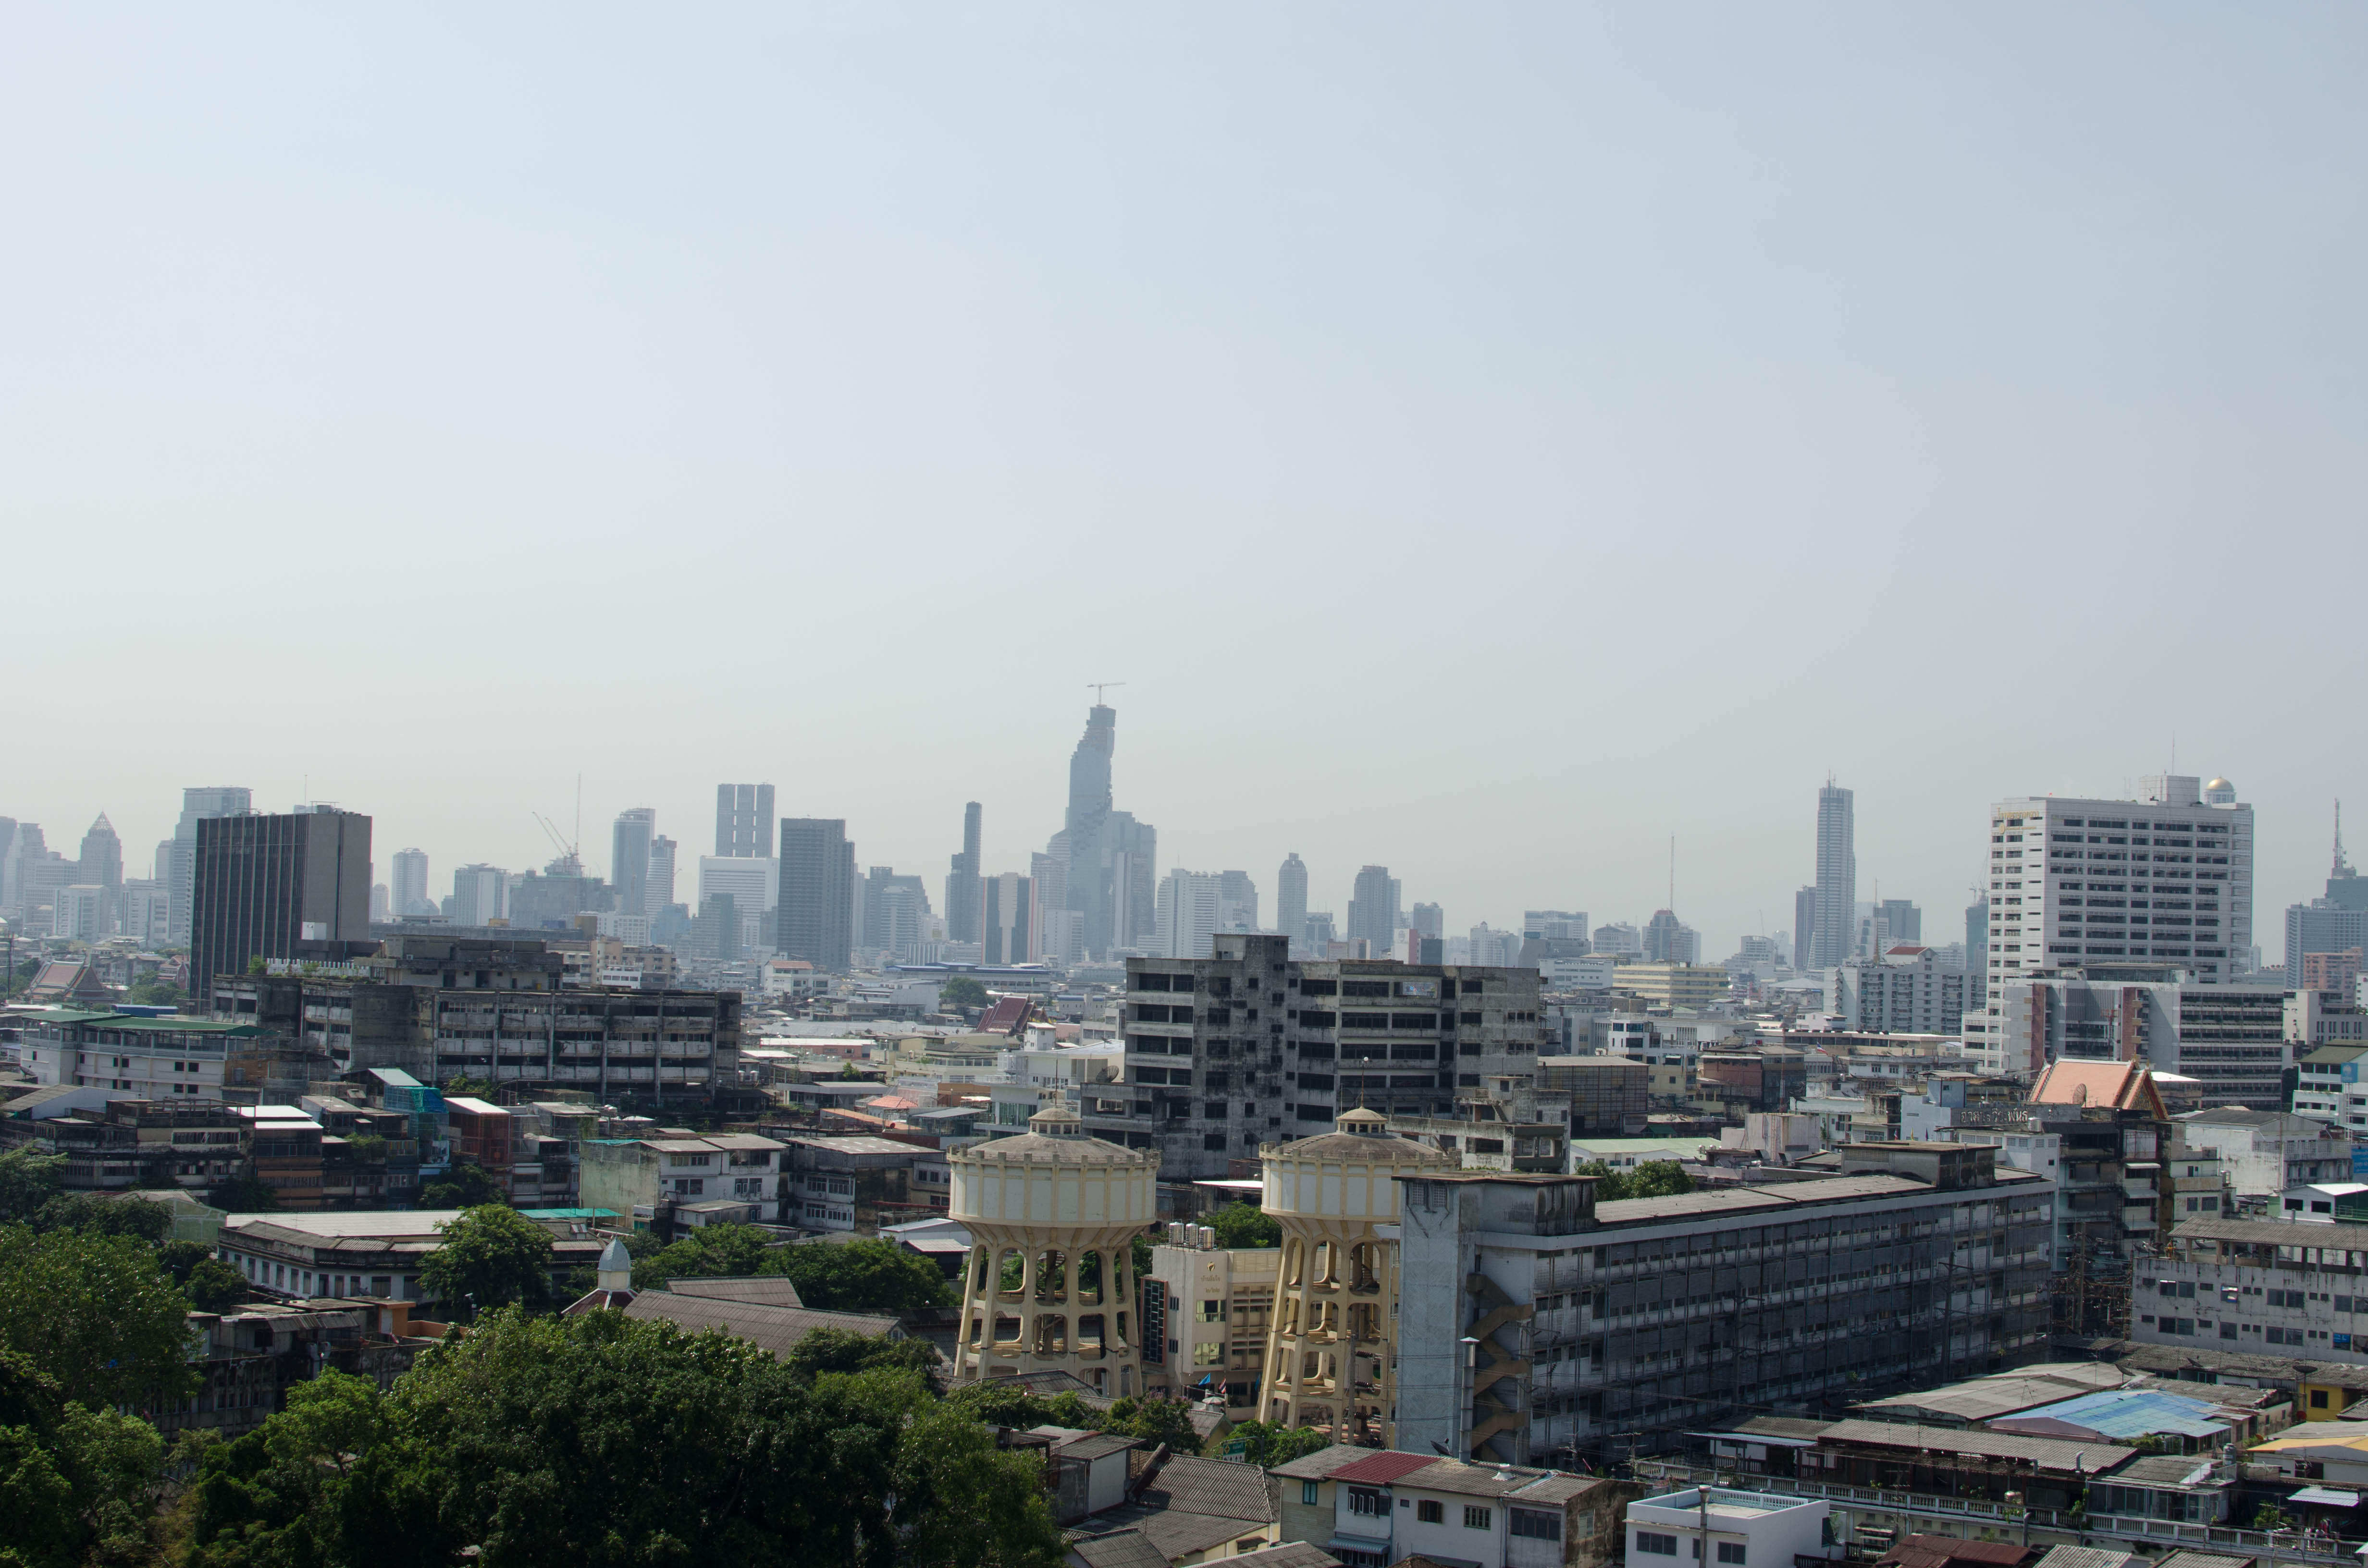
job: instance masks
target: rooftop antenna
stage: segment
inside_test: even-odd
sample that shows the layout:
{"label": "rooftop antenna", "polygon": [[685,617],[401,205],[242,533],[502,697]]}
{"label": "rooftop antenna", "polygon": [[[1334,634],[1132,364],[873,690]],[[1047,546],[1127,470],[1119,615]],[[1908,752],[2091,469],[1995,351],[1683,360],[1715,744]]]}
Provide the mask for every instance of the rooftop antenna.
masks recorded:
{"label": "rooftop antenna", "polygon": [[1667,906],[1674,913],[1674,874],[1675,854],[1675,837],[1672,834],[1669,845],[1669,902]]}
{"label": "rooftop antenna", "polygon": [[1096,691],[1097,695],[1096,701],[1097,705],[1104,705],[1103,694],[1108,687],[1128,684],[1122,680],[1117,682],[1087,683],[1088,688]]}
{"label": "rooftop antenna", "polygon": [[2334,803],[2334,833],[2331,877],[2346,878],[2353,875],[2352,868],[2349,865],[2343,848],[2340,831],[2340,800],[2337,798]]}

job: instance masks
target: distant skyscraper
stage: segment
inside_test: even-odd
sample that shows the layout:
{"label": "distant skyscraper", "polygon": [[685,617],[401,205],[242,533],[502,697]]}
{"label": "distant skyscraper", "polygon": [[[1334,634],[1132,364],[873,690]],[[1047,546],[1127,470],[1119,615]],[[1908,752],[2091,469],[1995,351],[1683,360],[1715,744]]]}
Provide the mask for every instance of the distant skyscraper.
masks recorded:
{"label": "distant skyscraper", "polygon": [[[1442,906],[1435,903],[1417,903],[1413,905],[1409,918],[1409,927],[1423,936],[1444,939],[1444,921]],[[1583,928],[1583,918],[1579,923]]]}
{"label": "distant skyscraper", "polygon": [[871,866],[858,885],[855,907],[860,916],[852,927],[852,944],[866,949],[909,956],[909,949],[919,941],[925,921],[933,914],[922,876],[895,873],[891,866]]}
{"label": "distant skyscraper", "polygon": [[953,857],[945,886],[947,939],[958,942],[979,942],[983,912],[981,886],[982,805],[973,801],[964,806],[963,849]]}
{"label": "distant skyscraper", "polygon": [[1829,783],[1819,790],[1816,835],[1815,917],[1811,931],[1809,967],[1822,969],[1844,963],[1853,953],[1855,930],[1854,792]]}
{"label": "distant skyscraper", "polygon": [[1033,879],[1013,872],[985,878],[982,889],[983,908],[982,962],[989,964],[1019,964],[1035,962],[1040,959],[1036,887]]}
{"label": "distant skyscraper", "polygon": [[1278,876],[1277,929],[1287,937],[1295,957],[1304,952],[1305,942],[1305,919],[1307,912],[1307,872],[1305,865],[1295,852],[1291,852],[1281,865]]}
{"label": "distant skyscraper", "polygon": [[398,851],[393,856],[391,879],[393,903],[398,919],[438,914],[437,906],[428,894],[429,860],[425,851],[414,847]]}
{"label": "distant skyscraper", "polygon": [[1349,906],[1345,939],[1351,941],[1365,939],[1371,943],[1370,950],[1375,957],[1389,955],[1395,926],[1397,884],[1384,866],[1368,865],[1360,869],[1355,880]]}
{"label": "distant skyscraper", "polygon": [[1588,918],[1584,911],[1531,910],[1524,913],[1521,935],[1523,940],[1574,941],[1586,942],[1589,939]]}
{"label": "distant skyscraper", "polygon": [[369,919],[374,925],[392,919],[391,892],[386,883],[374,881],[370,890],[369,906]]}
{"label": "distant skyscraper", "polygon": [[780,866],[777,949],[785,957],[807,960],[821,972],[842,973],[849,968],[852,941],[854,850],[846,835],[844,819],[783,819],[780,823]]}
{"label": "distant skyscraper", "polygon": [[729,894],[742,927],[731,945],[741,953],[761,943],[761,931],[767,914],[776,911],[780,878],[780,863],[772,858],[736,857],[703,857],[699,860],[697,899],[702,919],[706,916],[713,895]]}
{"label": "distant skyscraper", "polygon": [[1245,870],[1226,870],[1219,874],[1220,887],[1217,918],[1219,930],[1233,932],[1255,932],[1258,930],[1258,894],[1252,880]]}
{"label": "distant skyscraper", "polygon": [[1977,897],[1976,901],[1966,907],[1964,914],[1964,942],[1966,969],[1975,979],[1975,988],[1969,993],[1970,1003],[1984,1003],[1987,973],[1987,941],[1988,905],[1987,897]]}
{"label": "distant skyscraper", "polygon": [[197,823],[203,820],[248,814],[252,809],[252,790],[242,787],[199,787],[184,789],[183,808],[176,826],[169,865],[157,867],[157,876],[167,883],[173,942],[186,946],[191,939],[192,884]]}
{"label": "distant skyscraper", "polygon": [[461,867],[455,872],[450,920],[458,926],[484,926],[507,916],[507,875],[503,869],[481,862]]}
{"label": "distant skyscraper", "polygon": [[[2357,873],[2346,857],[2340,834],[2340,803],[2338,800],[2335,809],[2332,862],[2325,893],[2327,901],[2340,907],[2368,911],[2368,878]],[[2214,779],[2214,784],[2225,784],[2225,780]],[[2207,801],[2214,798],[2207,792]]]}
{"label": "distant skyscraper", "polygon": [[1111,769],[1115,741],[1115,710],[1098,703],[1089,709],[1088,723],[1072,756],[1064,826],[1051,847],[1066,864],[1062,884],[1065,908],[1077,914],[1078,945],[1087,955],[1098,959],[1153,939],[1156,929],[1156,829],[1112,807]]}
{"label": "distant skyscraper", "polygon": [[652,846],[655,835],[655,810],[639,806],[620,812],[613,824],[610,882],[619,911],[632,915],[647,915],[648,887]]}
{"label": "distant skyscraper", "polygon": [[671,837],[657,835],[651,842],[647,866],[643,913],[655,921],[674,904],[678,846]]}
{"label": "distant skyscraper", "polygon": [[2007,799],[1992,806],[1987,974],[1990,994],[2036,970],[2147,961],[2190,971],[2200,983],[2223,983],[2249,968],[2252,936],[2252,813],[2223,778],[2211,781],[2208,800],[2192,776],[2151,776],[2142,779],[2138,801],[2044,796]]}
{"label": "distant skyscraper", "polygon": [[1163,877],[1158,890],[1154,956],[1186,959],[1210,957],[1218,926],[1222,877],[1177,869]]}
{"label": "distant skyscraper", "polygon": [[100,886],[110,893],[120,888],[124,879],[121,841],[103,812],[86,832],[82,841],[76,881],[82,884]]}
{"label": "distant skyscraper", "polygon": [[1790,960],[1791,966],[1797,971],[1810,968],[1810,955],[1814,941],[1816,913],[1816,889],[1813,884],[1800,888],[1796,893]]}
{"label": "distant skyscraper", "polygon": [[770,784],[720,784],[717,789],[716,856],[768,858],[774,854],[774,787]]}
{"label": "distant skyscraper", "polygon": [[1645,927],[1642,937],[1644,956],[1647,962],[1684,963],[1691,961],[1692,944],[1689,942],[1690,932],[1670,910],[1663,909],[1655,913]]}
{"label": "distant skyscraper", "polygon": [[371,819],[366,815],[321,807],[293,813],[207,818],[198,821],[192,881],[191,994],[207,997],[216,974],[245,974],[253,958],[292,958],[301,941],[368,941]]}

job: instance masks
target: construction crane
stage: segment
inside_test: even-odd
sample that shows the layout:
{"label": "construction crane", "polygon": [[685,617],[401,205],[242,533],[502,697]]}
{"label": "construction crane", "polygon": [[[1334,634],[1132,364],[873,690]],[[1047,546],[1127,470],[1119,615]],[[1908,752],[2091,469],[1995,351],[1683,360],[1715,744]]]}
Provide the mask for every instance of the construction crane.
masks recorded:
{"label": "construction crane", "polygon": [[1088,689],[1093,689],[1097,692],[1096,701],[1097,705],[1104,705],[1103,694],[1109,687],[1128,684],[1122,680],[1117,682],[1087,683]]}

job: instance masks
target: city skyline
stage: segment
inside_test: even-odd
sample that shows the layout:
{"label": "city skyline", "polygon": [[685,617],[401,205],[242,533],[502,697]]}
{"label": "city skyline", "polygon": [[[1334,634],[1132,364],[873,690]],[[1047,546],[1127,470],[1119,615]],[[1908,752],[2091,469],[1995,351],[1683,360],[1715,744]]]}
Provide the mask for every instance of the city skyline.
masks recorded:
{"label": "city skyline", "polygon": [[[1668,905],[1667,844],[1661,846],[1657,886],[1645,880],[1653,877],[1652,845],[1634,846],[1633,899],[1602,892],[1610,879],[1591,880],[1583,869],[1539,878],[1544,885],[1522,888],[1505,878],[1481,879],[1451,865],[1445,879],[1408,875],[1391,858],[1326,863],[1297,848],[1281,849],[1265,860],[1226,848],[1171,851],[1170,840],[1208,845],[1213,837],[1194,832],[1187,802],[1178,801],[1168,811],[1176,828],[1161,824],[1157,875],[1196,865],[1244,867],[1269,902],[1279,897],[1276,868],[1290,855],[1297,854],[1308,875],[1307,908],[1332,913],[1338,933],[1348,936],[1348,911],[1359,870],[1382,865],[1403,888],[1406,907],[1417,902],[1442,905],[1446,933],[1455,937],[1480,924],[1518,928],[1522,910],[1552,903],[1558,890],[1576,885],[1599,923],[1621,919],[1642,927],[1656,910]],[[2327,820],[2334,808],[2330,798],[2316,828],[2306,823],[2282,835],[2252,798],[2248,785],[2226,770],[2208,767],[2205,773],[2229,776],[2256,812],[2257,906],[2267,912],[2319,896],[2327,872]],[[860,867],[892,866],[901,873],[920,876],[935,904],[943,874],[931,869],[961,850],[963,804],[956,793],[937,823],[905,824],[906,831],[937,829],[950,847],[921,844],[891,850],[865,815],[847,815],[847,834]],[[1975,897],[1985,868],[1988,804],[1965,837],[1969,873],[1962,887],[1928,889],[1885,870],[1870,881],[1862,864],[1856,906],[1870,904],[1877,883],[1886,898],[1905,898],[1919,906],[1928,921],[1936,921],[1934,941],[1955,940],[1955,913]],[[1793,929],[1790,890],[1771,882],[1764,926],[1721,922],[1713,901],[1691,902],[1687,874],[1689,838],[1679,829],[1676,914],[1701,934],[1703,961],[1718,961],[1735,951],[1742,937]],[[380,822],[381,843],[399,842],[426,850],[430,863],[427,889],[432,901],[451,892],[451,874],[465,865],[495,865],[514,873],[541,869],[556,853],[550,840],[529,819],[526,834],[508,834],[507,841],[518,852],[509,859],[442,848],[424,835],[393,840],[383,816],[350,801],[336,801],[339,807],[372,815]],[[1789,846],[1801,882],[1808,883],[1815,869],[1814,833],[1819,787],[1812,781],[1793,802],[1791,832],[1744,858],[1775,865],[1781,881]],[[597,781],[587,778],[582,846],[586,874],[606,878],[609,871],[608,844],[618,816],[624,811],[655,810],[656,821],[643,830],[664,835],[671,819],[666,807],[622,806],[596,815],[591,794]],[[1028,871],[1030,856],[1041,853],[1042,835],[1031,844],[1010,842],[1028,829],[1011,826],[988,804],[981,856],[981,876]],[[1479,906],[1455,894],[1456,886],[1491,879],[1516,889],[1500,903]],[[2064,789],[2036,793],[2069,798],[2134,799],[2141,784],[2135,777],[2126,785],[2087,792]],[[2263,948],[2265,960],[2275,963],[2281,956],[2282,933],[2276,921],[2264,919],[2256,924],[2253,939]],[[1277,827],[1269,835],[1278,843],[1325,842],[1323,823],[1313,820],[1304,830]],[[2291,889],[2280,881],[2279,859],[2270,847],[2286,838],[2293,852],[2285,858],[2302,867]],[[1146,778],[1135,781],[1123,760],[1117,764],[1118,776],[1156,799],[1157,773],[1146,765]],[[254,809],[260,812],[285,811],[266,787],[254,786]],[[714,785],[689,784],[690,799],[708,802],[701,823],[712,810]],[[381,847],[374,881],[392,884],[393,855]],[[497,835],[483,826],[468,831],[461,842],[481,846]],[[794,790],[775,785],[783,815],[798,802]],[[696,887],[677,885],[677,897],[696,914]],[[24,812],[18,820],[40,824],[53,843],[58,835],[46,819]],[[141,874],[146,867],[136,857],[127,859],[125,875]],[[144,827],[121,835],[125,843],[142,844]],[[1866,803],[1853,789],[1850,812],[1855,819]],[[671,813],[673,826],[698,809],[695,805]],[[1884,864],[1900,864],[1896,837]],[[1053,766],[1056,785],[1066,774],[1057,756]],[[131,814],[110,808],[100,815],[129,818]],[[2000,790],[1995,800],[2032,793]],[[1281,905],[1269,902],[1269,929]],[[1584,855],[1585,844],[1574,840],[1574,857]],[[1884,815],[1896,819],[1899,812],[1896,801]],[[764,776],[764,769],[743,769],[744,774]]]}

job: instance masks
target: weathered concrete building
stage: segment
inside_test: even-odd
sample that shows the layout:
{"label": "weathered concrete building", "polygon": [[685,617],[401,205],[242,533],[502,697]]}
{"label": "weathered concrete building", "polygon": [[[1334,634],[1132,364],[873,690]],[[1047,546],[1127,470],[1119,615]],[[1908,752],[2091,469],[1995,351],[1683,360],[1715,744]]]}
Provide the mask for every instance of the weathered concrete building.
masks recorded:
{"label": "weathered concrete building", "polygon": [[1247,1169],[1261,1143],[1329,1128],[1342,1111],[1364,1107],[1389,1116],[1452,1117],[1462,1094],[1480,1095],[1486,1076],[1530,1075],[1552,1032],[1543,1020],[1537,971],[1370,960],[1289,961],[1285,937],[1219,933],[1210,960],[1128,960],[1125,1084],[1087,1091],[1088,1131],[1130,1147],[1156,1150],[1167,1178],[1224,1176],[1237,1161]]}
{"label": "weathered concrete building", "polygon": [[2045,1346],[2049,1186],[2040,1178],[1994,1168],[1989,1149],[1888,1143],[1850,1150],[1849,1165],[1868,1175],[1597,1204],[1592,1177],[1452,1173],[1400,1176],[1398,1444],[1503,1461],[1603,1453],[1611,1434],[1649,1452],[1735,1411],[1999,1369],[2036,1355]]}

